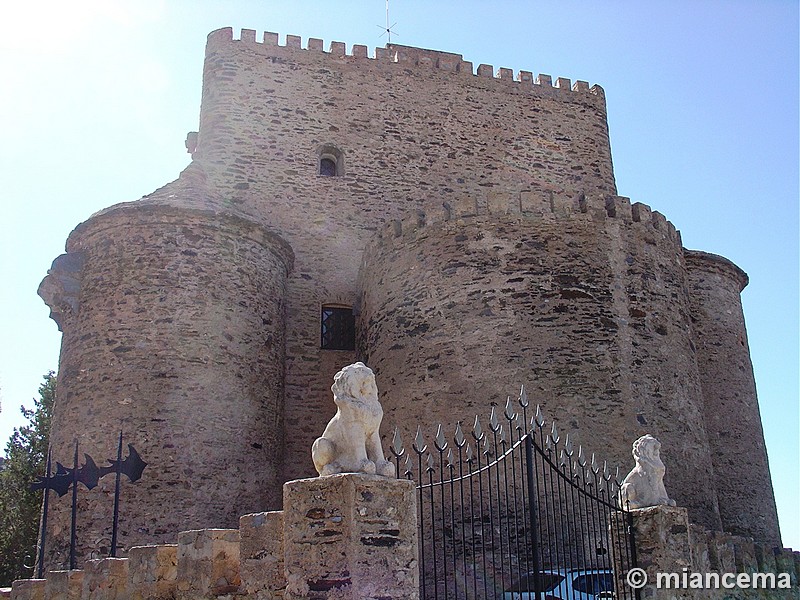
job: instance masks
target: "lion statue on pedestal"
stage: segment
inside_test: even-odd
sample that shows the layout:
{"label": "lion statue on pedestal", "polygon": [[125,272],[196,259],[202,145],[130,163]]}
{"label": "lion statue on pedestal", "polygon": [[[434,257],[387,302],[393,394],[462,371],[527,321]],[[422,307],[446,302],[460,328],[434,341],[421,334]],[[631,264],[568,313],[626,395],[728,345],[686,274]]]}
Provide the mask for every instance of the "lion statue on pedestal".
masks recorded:
{"label": "lion statue on pedestal", "polygon": [[623,507],[628,507],[632,509],[661,505],[675,506],[676,502],[668,497],[663,481],[665,466],[660,457],[661,444],[656,438],[648,434],[637,439],[633,444],[632,452],[636,465],[623,481],[620,490],[620,501]]}
{"label": "lion statue on pedestal", "polygon": [[379,429],[383,415],[383,411],[378,399],[378,391],[373,371],[360,361],[344,368],[335,375],[332,389],[337,411],[326,427],[321,437],[317,438],[312,447],[312,460],[320,476],[342,473],[362,473],[391,477],[395,476],[395,466],[385,459],[379,438]]}

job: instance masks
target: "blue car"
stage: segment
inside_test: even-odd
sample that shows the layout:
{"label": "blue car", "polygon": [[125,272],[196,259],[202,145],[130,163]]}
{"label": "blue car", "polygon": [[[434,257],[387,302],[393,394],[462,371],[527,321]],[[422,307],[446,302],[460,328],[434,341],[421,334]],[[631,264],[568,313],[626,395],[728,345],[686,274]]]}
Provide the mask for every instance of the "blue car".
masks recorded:
{"label": "blue car", "polygon": [[[538,573],[538,590],[534,584],[534,573],[528,573],[504,592],[503,600],[537,600],[537,591],[542,592],[541,600],[596,600],[601,593],[614,591],[614,581],[613,572],[609,570],[587,569],[577,569],[575,570],[543,570]],[[606,593],[603,597],[610,597]]]}

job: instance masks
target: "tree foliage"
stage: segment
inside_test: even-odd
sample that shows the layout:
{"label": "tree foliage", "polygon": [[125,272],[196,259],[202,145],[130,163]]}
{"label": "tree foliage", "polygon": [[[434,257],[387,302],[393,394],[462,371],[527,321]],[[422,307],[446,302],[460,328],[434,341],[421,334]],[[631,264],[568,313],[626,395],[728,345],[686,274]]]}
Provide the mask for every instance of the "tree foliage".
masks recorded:
{"label": "tree foliage", "polygon": [[31,492],[28,487],[36,477],[45,473],[56,381],[55,373],[49,372],[39,388],[39,398],[34,400],[34,409],[21,408],[22,415],[29,421],[27,425],[15,429],[6,446],[5,459],[0,470],[0,587],[9,586],[14,579],[33,577],[42,495],[42,491]]}

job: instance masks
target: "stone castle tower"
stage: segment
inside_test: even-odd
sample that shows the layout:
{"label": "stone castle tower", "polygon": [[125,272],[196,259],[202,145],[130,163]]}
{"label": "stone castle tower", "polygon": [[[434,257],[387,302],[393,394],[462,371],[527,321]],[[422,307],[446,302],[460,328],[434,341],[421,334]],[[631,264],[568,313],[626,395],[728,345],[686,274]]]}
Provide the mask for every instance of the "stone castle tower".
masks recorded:
{"label": "stone castle tower", "polygon": [[[391,45],[368,57],[367,47],[333,42],[325,52],[321,40],[289,36],[281,47],[276,34],[244,30],[237,41],[228,27],[208,35],[199,132],[186,139],[193,161],[178,179],[142,199],[104,209],[77,227],[39,289],[63,334],[52,442],[53,458],[70,465],[75,440],[94,457],[114,456],[119,429],[150,464],[142,480],[123,491],[121,545],[170,542],[181,529],[234,526],[241,514],[279,508],[283,481],[314,474],[309,448],[334,412],[329,382],[340,367],[361,358],[377,372],[387,431],[397,424],[408,442],[418,423],[430,434],[436,424],[468,423],[526,384],[531,399],[575,435],[575,441],[627,469],[631,441],[648,432],[662,440],[669,492],[700,525],[781,543],[740,299],[748,277],[726,258],[682,248],[679,232],[661,214],[616,194],[603,88],[560,78],[473,65],[456,54]],[[111,527],[111,484],[102,480],[101,487],[79,496],[79,546],[84,557],[107,552]],[[69,541],[69,502],[51,503],[46,562],[63,566]]]}

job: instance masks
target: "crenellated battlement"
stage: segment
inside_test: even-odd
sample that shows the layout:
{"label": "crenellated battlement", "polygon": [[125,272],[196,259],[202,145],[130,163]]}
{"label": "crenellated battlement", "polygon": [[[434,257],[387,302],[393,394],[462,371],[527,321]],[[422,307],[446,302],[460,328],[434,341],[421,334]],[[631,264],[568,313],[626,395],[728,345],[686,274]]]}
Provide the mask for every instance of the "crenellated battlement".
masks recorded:
{"label": "crenellated battlement", "polygon": [[608,196],[588,197],[583,194],[573,197],[549,193],[523,192],[517,197],[495,198],[485,203],[467,200],[454,206],[445,203],[439,210],[431,211],[415,210],[402,219],[390,221],[379,234],[378,243],[390,242],[394,238],[415,236],[425,227],[451,223],[458,225],[473,223],[491,217],[500,217],[528,221],[579,219],[602,223],[608,220],[617,220],[624,224],[639,224],[671,241],[678,250],[682,248],[680,231],[661,213],[642,203],[631,203],[629,198],[620,196]]}
{"label": "crenellated battlement", "polygon": [[231,44],[241,44],[269,55],[276,52],[295,51],[321,54],[335,60],[366,61],[382,65],[395,64],[406,69],[433,70],[479,80],[491,80],[525,89],[537,90],[560,94],[567,99],[576,96],[597,97],[605,105],[605,96],[603,88],[597,84],[591,85],[586,81],[578,80],[573,84],[569,78],[559,77],[554,79],[548,74],[534,75],[532,71],[519,70],[515,77],[513,69],[503,67],[496,69],[490,64],[479,64],[476,69],[471,61],[464,60],[461,54],[452,53],[394,44],[375,48],[371,55],[366,45],[353,44],[348,54],[345,42],[331,41],[326,52],[323,39],[308,38],[304,47],[300,36],[286,34],[284,44],[279,44],[279,34],[272,32],[263,32],[259,40],[256,30],[242,28],[239,39],[233,38],[233,29],[229,27],[213,31],[208,35],[207,55]]}

